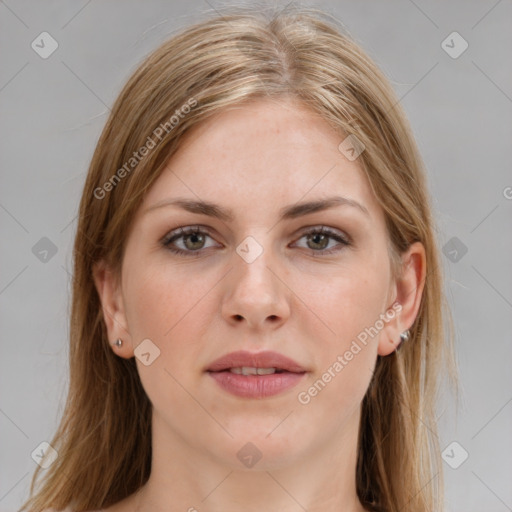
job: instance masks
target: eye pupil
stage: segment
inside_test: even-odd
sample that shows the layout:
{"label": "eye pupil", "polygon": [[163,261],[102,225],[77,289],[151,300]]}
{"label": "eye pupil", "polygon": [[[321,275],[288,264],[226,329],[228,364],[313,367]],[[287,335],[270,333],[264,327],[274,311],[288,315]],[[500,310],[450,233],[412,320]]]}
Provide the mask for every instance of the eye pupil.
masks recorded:
{"label": "eye pupil", "polygon": [[[315,233],[315,234],[308,236],[310,242],[313,238],[313,243],[316,244],[320,244],[320,249],[322,249],[326,247],[327,246],[328,242],[328,237],[325,235],[321,233]],[[326,243],[322,243],[318,241],[318,237],[321,237],[323,242],[327,242],[327,244]]]}
{"label": "eye pupil", "polygon": [[[204,235],[202,235],[198,233],[192,233],[184,236],[185,243],[187,246],[186,241],[187,241],[191,239],[193,244],[197,243],[197,240],[199,240],[199,245],[204,244]],[[200,247],[187,247],[192,250],[197,249],[195,250],[202,248]]]}

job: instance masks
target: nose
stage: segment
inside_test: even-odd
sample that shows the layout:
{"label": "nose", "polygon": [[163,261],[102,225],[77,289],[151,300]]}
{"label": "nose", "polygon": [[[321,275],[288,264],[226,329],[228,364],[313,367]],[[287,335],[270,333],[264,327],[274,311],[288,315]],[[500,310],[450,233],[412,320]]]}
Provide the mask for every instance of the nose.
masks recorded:
{"label": "nose", "polygon": [[283,271],[271,254],[269,250],[264,250],[254,261],[246,260],[237,253],[233,255],[233,268],[228,274],[227,279],[223,280],[225,288],[224,299],[222,306],[222,314],[228,323],[233,325],[244,324],[251,330],[277,329],[290,317],[290,297],[292,293],[286,284],[286,279]]}

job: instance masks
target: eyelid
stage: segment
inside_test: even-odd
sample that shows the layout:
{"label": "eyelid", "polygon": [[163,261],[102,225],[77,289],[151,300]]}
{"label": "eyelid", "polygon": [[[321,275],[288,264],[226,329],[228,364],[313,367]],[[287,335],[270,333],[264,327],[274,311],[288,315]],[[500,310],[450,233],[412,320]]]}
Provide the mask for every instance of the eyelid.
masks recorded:
{"label": "eyelid", "polygon": [[179,239],[180,237],[195,233],[199,233],[207,235],[213,240],[214,236],[211,229],[205,226],[201,225],[188,225],[184,226],[181,226],[171,230],[159,241],[165,245],[174,239]]}
{"label": "eyelid", "polygon": [[300,229],[295,236],[301,237],[313,231],[339,237],[342,238],[347,245],[352,245],[353,241],[352,237],[345,231],[320,224],[312,224]]}

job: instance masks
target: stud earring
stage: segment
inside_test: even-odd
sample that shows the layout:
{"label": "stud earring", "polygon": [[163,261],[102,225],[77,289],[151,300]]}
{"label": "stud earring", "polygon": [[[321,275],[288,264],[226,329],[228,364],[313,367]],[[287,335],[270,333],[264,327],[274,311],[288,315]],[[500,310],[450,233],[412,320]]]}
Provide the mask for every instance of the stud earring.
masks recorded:
{"label": "stud earring", "polygon": [[407,342],[410,338],[410,332],[408,329],[400,334],[400,342],[399,347],[401,346],[403,342]]}
{"label": "stud earring", "polygon": [[112,345],[114,345],[119,348],[122,344],[122,340],[121,339],[117,339]]}

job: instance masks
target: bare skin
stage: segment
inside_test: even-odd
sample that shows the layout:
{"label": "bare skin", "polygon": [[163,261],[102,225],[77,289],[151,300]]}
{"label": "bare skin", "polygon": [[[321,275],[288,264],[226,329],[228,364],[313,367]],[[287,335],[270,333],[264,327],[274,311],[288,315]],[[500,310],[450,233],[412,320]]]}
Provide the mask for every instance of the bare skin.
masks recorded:
{"label": "bare skin", "polygon": [[[111,347],[119,357],[131,358],[141,341],[149,338],[161,353],[148,367],[136,358],[140,379],[153,405],[152,473],[147,484],[136,493],[105,510],[109,512],[222,512],[276,510],[287,512],[363,512],[356,493],[355,476],[360,405],[369,384],[378,354],[384,356],[395,350],[401,333],[412,325],[419,309],[426,268],[424,246],[415,242],[403,256],[404,272],[399,280],[392,279],[384,215],[357,160],[351,161],[337,148],[342,140],[324,121],[293,101],[259,100],[221,113],[192,131],[149,192],[136,215],[127,243],[120,282],[103,263],[96,266],[94,279],[101,298],[110,340],[123,339],[122,347]],[[209,363],[227,353],[242,349],[254,352],[273,350],[296,360],[307,370],[300,384],[279,394],[261,399],[235,397],[220,387],[205,370]],[[347,204],[279,221],[280,210],[287,206],[340,195],[360,203],[368,213]],[[161,203],[177,197],[211,202],[233,211],[233,221],[223,220]],[[337,372],[332,367],[349,350],[359,335],[396,304],[401,306],[379,331]],[[203,238],[183,236],[171,244],[188,254],[175,254],[162,244],[163,237],[181,227],[199,225]],[[235,251],[247,237],[253,237],[263,252],[249,263]],[[252,467],[246,467],[236,454],[250,442],[262,456]],[[314,397],[306,392],[331,367],[331,380]],[[346,245],[329,236],[307,234],[322,225],[351,243]]]}

